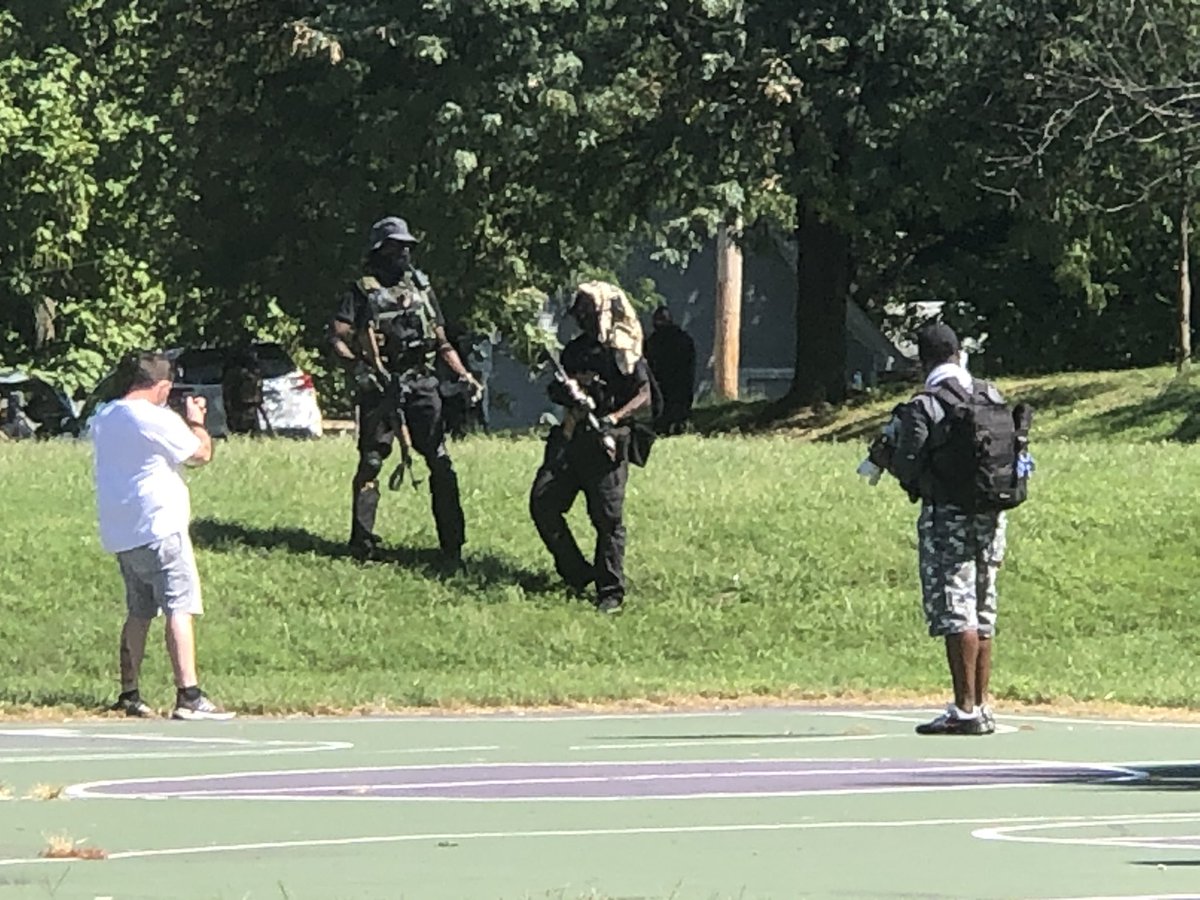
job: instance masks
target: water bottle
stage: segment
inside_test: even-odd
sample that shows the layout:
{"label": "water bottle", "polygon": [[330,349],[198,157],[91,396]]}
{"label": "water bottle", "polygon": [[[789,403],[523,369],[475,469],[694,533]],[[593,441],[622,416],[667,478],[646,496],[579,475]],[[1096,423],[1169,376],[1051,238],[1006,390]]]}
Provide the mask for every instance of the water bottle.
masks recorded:
{"label": "water bottle", "polygon": [[1016,474],[1018,478],[1027,478],[1035,471],[1036,465],[1034,460],[1030,453],[1026,450],[1022,450],[1018,455],[1016,463]]}
{"label": "water bottle", "polygon": [[856,474],[867,478],[869,485],[873,486],[877,485],[881,478],[883,470],[869,459],[864,459],[856,470]]}

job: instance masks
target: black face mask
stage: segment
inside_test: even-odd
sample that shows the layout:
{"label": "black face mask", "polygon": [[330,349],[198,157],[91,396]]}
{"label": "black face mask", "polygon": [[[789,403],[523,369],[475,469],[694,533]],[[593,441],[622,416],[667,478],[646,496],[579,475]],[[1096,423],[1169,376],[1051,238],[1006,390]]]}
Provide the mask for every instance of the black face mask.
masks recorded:
{"label": "black face mask", "polygon": [[371,255],[370,266],[373,274],[386,286],[396,285],[412,267],[411,262],[411,249],[405,245],[399,252],[391,251],[387,253],[377,252]]}
{"label": "black face mask", "polygon": [[585,334],[594,338],[599,338],[599,318],[594,309],[587,307],[579,307],[571,309],[571,314],[578,328]]}

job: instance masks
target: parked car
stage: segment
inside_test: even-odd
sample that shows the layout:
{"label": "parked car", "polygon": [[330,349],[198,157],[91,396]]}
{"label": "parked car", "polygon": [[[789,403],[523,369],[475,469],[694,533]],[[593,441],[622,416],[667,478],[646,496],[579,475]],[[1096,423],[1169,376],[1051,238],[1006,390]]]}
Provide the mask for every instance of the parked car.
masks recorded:
{"label": "parked car", "polygon": [[62,390],[41,378],[19,370],[0,372],[0,439],[42,439],[63,435],[78,434],[79,425],[73,404]]}
{"label": "parked car", "polygon": [[[312,378],[298,367],[284,348],[275,343],[255,343],[249,348],[262,378],[261,403],[257,412],[258,430],[264,434],[298,437],[319,437],[323,434],[322,416]],[[207,400],[206,429],[215,437],[227,436],[230,432],[225,406],[224,379],[232,365],[246,357],[246,348],[216,347],[188,347],[165,351],[177,369],[170,403],[180,407],[185,394],[203,396]],[[116,371],[103,378],[86,401],[79,418],[86,423],[106,403],[120,396],[124,392]]]}

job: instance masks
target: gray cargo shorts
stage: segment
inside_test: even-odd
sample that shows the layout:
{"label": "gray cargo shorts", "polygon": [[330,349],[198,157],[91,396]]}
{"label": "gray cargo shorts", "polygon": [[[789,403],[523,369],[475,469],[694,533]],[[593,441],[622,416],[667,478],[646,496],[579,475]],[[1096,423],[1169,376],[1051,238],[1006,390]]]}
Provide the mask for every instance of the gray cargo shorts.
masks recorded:
{"label": "gray cargo shorts", "polygon": [[160,613],[185,613],[201,616],[203,610],[199,577],[190,536],[185,532],[169,536],[159,541],[118,553],[117,558],[126,589],[126,602],[129,615],[135,618],[152,619]]}
{"label": "gray cargo shorts", "polygon": [[981,638],[994,635],[997,611],[997,571],[1003,560],[1006,544],[1006,519],[1004,513],[970,513],[956,507],[924,505],[918,520],[919,564],[924,610],[930,636],[939,637],[977,630]]}

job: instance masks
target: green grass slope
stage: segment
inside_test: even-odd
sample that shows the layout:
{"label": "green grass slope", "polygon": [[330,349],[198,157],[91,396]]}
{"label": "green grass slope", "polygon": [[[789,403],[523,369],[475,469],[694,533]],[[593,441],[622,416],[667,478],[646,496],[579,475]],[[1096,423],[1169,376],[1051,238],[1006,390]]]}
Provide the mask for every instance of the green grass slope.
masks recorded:
{"label": "green grass slope", "polygon": [[[890,482],[872,489],[853,474],[866,436],[895,400],[852,407],[834,422],[762,435],[676,438],[659,441],[648,469],[632,471],[628,501],[630,603],[623,618],[602,618],[561,590],[526,512],[527,492],[542,449],[536,438],[476,438],[453,446],[469,528],[468,571],[444,578],[434,566],[434,534],[426,488],[384,494],[378,528],[394,548],[386,562],[362,565],[344,555],[354,451],[352,440],[223,442],[212,465],[190,473],[196,539],[208,613],[198,630],[202,683],[218,700],[238,710],[279,712],[366,707],[533,704],[690,697],[812,697],[943,693],[946,679],[940,646],[924,635],[917,588],[913,507]],[[1001,699],[1035,702],[1069,698],[1187,707],[1200,698],[1200,670],[1193,657],[1200,626],[1196,547],[1200,516],[1200,455],[1188,445],[1196,406],[1192,385],[1157,370],[1004,382],[1005,389],[1040,406],[1032,500],[1012,515],[1010,554],[1001,576],[1001,617],[993,689]],[[116,565],[97,545],[88,447],[69,443],[0,445],[0,707],[94,707],[115,691],[116,643],[124,606]],[[165,707],[172,695],[158,628],[142,683],[147,698]],[[571,517],[586,546],[591,543],[580,501]]]}

